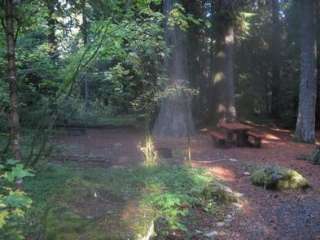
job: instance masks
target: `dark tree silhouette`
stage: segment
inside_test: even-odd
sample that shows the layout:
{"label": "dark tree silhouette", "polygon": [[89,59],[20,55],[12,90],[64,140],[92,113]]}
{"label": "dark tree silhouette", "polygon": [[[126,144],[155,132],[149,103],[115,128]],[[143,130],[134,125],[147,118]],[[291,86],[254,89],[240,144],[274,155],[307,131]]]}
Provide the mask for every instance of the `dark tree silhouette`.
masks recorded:
{"label": "dark tree silhouette", "polygon": [[280,79],[281,53],[281,35],[280,16],[280,11],[279,0],[273,0],[271,1],[272,17],[272,38],[271,42],[272,60],[272,98],[271,109],[272,115],[275,119],[280,117],[280,85],[281,77]]}
{"label": "dark tree silhouette", "polygon": [[300,141],[312,143],[315,141],[315,111],[317,91],[317,84],[316,77],[317,73],[316,68],[316,59],[317,55],[316,46],[316,39],[315,16],[315,0],[306,0],[300,3],[301,14],[300,18],[301,24],[301,57],[300,61],[301,65],[300,86],[298,115],[297,119],[296,128],[295,135],[296,133],[296,138]]}
{"label": "dark tree silhouette", "polygon": [[19,161],[21,160],[20,137],[20,127],[18,109],[17,84],[16,56],[16,46],[17,30],[17,26],[15,10],[15,4],[13,0],[4,0],[4,18],[3,25],[5,32],[6,45],[7,53],[7,78],[9,82],[9,86],[10,102],[10,113],[9,120],[10,128],[11,148],[14,155],[15,159]]}
{"label": "dark tree silhouette", "polygon": [[216,38],[216,47],[214,69],[213,81],[214,93],[214,105],[215,111],[218,115],[214,118],[218,120],[230,121],[234,121],[236,117],[235,101],[234,96],[234,24],[233,13],[234,5],[234,1],[215,0],[216,18],[215,17],[216,27],[215,25],[216,30],[215,34]]}

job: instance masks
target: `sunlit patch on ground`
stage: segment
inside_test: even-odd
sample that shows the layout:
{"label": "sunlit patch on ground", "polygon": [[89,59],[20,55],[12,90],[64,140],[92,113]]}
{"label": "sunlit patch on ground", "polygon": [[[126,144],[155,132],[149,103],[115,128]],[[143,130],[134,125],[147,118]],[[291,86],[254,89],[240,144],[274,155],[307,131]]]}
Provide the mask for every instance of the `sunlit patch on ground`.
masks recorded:
{"label": "sunlit patch on ground", "polygon": [[217,167],[209,167],[209,171],[215,176],[219,179],[228,182],[232,182],[236,180],[236,176],[233,171],[230,170],[220,166],[215,166]]}

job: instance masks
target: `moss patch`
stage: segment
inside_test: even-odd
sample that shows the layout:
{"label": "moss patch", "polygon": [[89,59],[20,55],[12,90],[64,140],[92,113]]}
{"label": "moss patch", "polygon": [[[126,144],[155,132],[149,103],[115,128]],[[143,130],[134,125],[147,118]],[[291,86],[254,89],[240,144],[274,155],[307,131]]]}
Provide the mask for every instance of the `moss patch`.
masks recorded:
{"label": "moss patch", "polygon": [[213,200],[217,203],[226,204],[239,201],[242,195],[242,194],[232,191],[233,190],[228,187],[227,187],[224,185],[217,182],[213,182],[215,183],[212,183],[203,190],[202,194],[205,200]]}
{"label": "moss patch", "polygon": [[309,183],[301,174],[294,170],[281,167],[277,166],[267,166],[269,167],[264,167],[254,170],[251,176],[251,180],[254,185],[265,187],[267,189],[283,190],[286,189],[301,189],[309,187]]}

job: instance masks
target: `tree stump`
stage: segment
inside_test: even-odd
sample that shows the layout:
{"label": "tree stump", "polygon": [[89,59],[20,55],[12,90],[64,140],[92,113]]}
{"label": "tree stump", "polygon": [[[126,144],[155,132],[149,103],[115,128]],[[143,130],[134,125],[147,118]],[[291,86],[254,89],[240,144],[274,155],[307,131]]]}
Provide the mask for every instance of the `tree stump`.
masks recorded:
{"label": "tree stump", "polygon": [[320,165],[320,148],[318,148],[315,150],[314,151],[311,156],[310,159],[311,160],[313,164],[317,164]]}

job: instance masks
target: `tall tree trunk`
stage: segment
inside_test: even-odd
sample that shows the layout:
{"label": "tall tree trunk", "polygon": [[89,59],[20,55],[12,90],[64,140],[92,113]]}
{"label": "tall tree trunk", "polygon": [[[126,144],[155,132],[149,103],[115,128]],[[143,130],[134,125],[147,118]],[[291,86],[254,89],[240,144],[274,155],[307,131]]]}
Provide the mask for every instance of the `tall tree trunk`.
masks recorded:
{"label": "tall tree trunk", "polygon": [[[171,28],[166,22],[165,27],[165,37],[167,45],[171,47],[171,55],[166,60],[166,65],[168,72],[169,80],[167,88],[165,91],[167,95],[161,100],[159,113],[154,125],[153,132],[154,135],[159,136],[185,137],[190,135],[194,130],[193,119],[191,109],[191,104],[192,96],[184,90],[189,87],[189,78],[187,68],[187,62],[186,39],[185,33],[178,27]],[[165,0],[163,6],[166,17],[167,21],[169,16],[176,3],[181,2],[178,0]]]}
{"label": "tall tree trunk", "polygon": [[[213,78],[214,74],[214,70],[215,58],[214,60],[215,52],[215,30],[212,26],[209,32],[210,39],[209,62],[209,75],[210,73],[209,80],[209,86],[207,90],[208,100],[209,106],[213,106],[215,105],[214,98],[214,83]],[[215,16],[214,11],[215,13],[215,6],[214,8],[215,2],[215,0],[211,0],[210,5],[210,14],[211,12],[210,21],[213,27],[215,23]],[[211,114],[211,111],[209,111],[209,115],[208,117],[209,121],[212,120],[214,120],[214,114]]]}
{"label": "tall tree trunk", "polygon": [[320,129],[320,56],[320,32],[319,28],[320,24],[320,3],[318,0],[317,5],[316,23],[317,29],[317,85],[317,93],[316,112],[316,129]]}
{"label": "tall tree trunk", "polygon": [[271,109],[271,113],[274,118],[279,118],[280,116],[280,90],[281,80],[280,71],[281,59],[280,61],[281,55],[281,40],[280,35],[281,37],[280,17],[279,19],[280,11],[279,0],[272,0],[271,2],[272,14],[272,38],[271,42],[272,60],[272,80],[271,87],[272,92]]}
{"label": "tall tree trunk", "polygon": [[[317,62],[317,92],[316,109],[316,121],[315,125],[316,129],[320,129],[320,73],[320,58],[318,57]],[[320,56],[320,40],[316,41],[318,42],[317,47],[318,51],[317,52],[317,56],[318,56]]]}
{"label": "tall tree trunk", "polygon": [[[81,0],[82,19],[81,31],[82,35],[83,45],[86,46],[88,42],[88,28],[87,9],[87,4],[86,0]],[[89,107],[89,90],[88,75],[84,73],[83,76],[84,92],[85,110],[86,111],[88,111]]]}
{"label": "tall tree trunk", "polygon": [[9,122],[10,126],[11,148],[13,153],[16,160],[21,161],[20,136],[20,127],[18,109],[17,86],[16,60],[16,36],[15,11],[14,0],[5,0],[4,5],[5,17],[4,21],[7,53],[7,66],[9,86],[10,96],[10,109]]}
{"label": "tall tree trunk", "polygon": [[295,134],[297,139],[304,142],[313,143],[315,140],[315,112],[317,89],[317,85],[316,76],[317,72],[316,67],[316,59],[317,55],[316,44],[315,15],[315,0],[306,0],[300,3],[301,14],[300,18],[301,24],[301,70],[300,83],[299,104],[297,121]]}
{"label": "tall tree trunk", "polygon": [[86,0],[81,0],[82,17],[82,24],[81,29],[83,44],[86,45],[87,45],[88,41],[88,22],[87,15]]}
{"label": "tall tree trunk", "polygon": [[56,0],[48,0],[47,3],[48,14],[47,18],[48,30],[48,53],[50,57],[53,61],[56,61],[58,59],[59,55],[58,50],[58,46],[56,36],[56,24],[57,22],[55,16],[54,17],[55,12],[55,8],[57,3]]}
{"label": "tall tree trunk", "polygon": [[[205,60],[205,52],[206,44],[204,32],[199,25],[194,24],[189,28],[188,35],[188,71],[192,88],[199,89],[199,93],[193,99],[193,111],[195,118],[198,123],[203,121],[206,111],[206,97],[208,85],[207,82],[208,78],[205,74],[205,69],[206,65]],[[201,19],[203,15],[203,11],[202,0],[195,0],[193,1],[188,1],[186,11],[190,13],[195,17]]]}
{"label": "tall tree trunk", "polygon": [[214,98],[214,103],[215,107],[216,115],[215,119],[221,121],[234,121],[236,118],[236,113],[234,93],[234,30],[233,21],[231,16],[232,12],[232,1],[217,0],[215,1],[216,7],[216,44],[215,67],[213,76]]}

